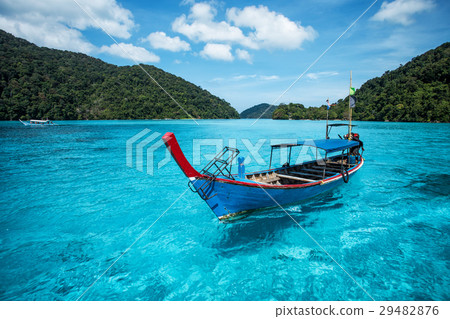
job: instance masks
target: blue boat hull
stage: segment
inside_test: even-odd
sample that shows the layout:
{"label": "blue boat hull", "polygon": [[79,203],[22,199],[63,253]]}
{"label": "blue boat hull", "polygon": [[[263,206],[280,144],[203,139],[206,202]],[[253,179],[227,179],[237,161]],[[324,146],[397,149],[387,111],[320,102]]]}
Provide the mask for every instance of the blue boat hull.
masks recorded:
{"label": "blue boat hull", "polygon": [[[271,184],[248,179],[241,175],[217,176],[208,175],[200,173],[193,168],[185,157],[173,133],[168,132],[162,138],[167,147],[185,175],[189,178],[191,190],[197,192],[219,219],[224,219],[231,218],[242,213],[262,208],[288,204],[298,202],[316,196],[344,183],[344,178],[343,173],[339,173],[321,180],[311,180],[303,178],[290,177],[279,173],[281,177],[288,177],[297,181],[297,184]],[[345,182],[362,167],[364,160],[361,156],[361,160],[351,168],[345,171]],[[265,174],[283,172],[284,168],[270,170],[247,174],[247,177],[257,174]]]}
{"label": "blue boat hull", "polygon": [[[253,210],[267,207],[282,206],[308,199],[328,191],[333,188],[343,184],[344,183],[341,173],[333,176],[321,183],[316,183],[313,185],[305,184],[292,187],[272,187],[256,183],[236,183],[236,181],[223,179],[218,179],[214,181],[204,190],[204,194],[210,198],[203,198],[214,213],[220,219],[225,219]],[[205,183],[205,179],[198,178],[191,179],[193,187],[198,191],[201,186]],[[350,176],[354,174],[363,165],[363,160],[358,166],[348,171]]]}

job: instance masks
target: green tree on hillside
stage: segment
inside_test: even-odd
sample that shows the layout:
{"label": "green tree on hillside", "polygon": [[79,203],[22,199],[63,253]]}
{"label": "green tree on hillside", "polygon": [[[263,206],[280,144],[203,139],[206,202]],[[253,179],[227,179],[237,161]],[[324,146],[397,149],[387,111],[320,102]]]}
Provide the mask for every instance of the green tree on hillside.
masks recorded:
{"label": "green tree on hillside", "polygon": [[[32,118],[38,119],[47,118],[58,120],[104,119],[141,119],[188,118],[187,114],[181,109],[137,66],[118,67],[82,54],[39,47],[0,30],[0,120],[12,120]],[[213,95],[199,87],[176,76],[150,65],[142,65],[148,73],[178,101],[189,114],[196,118],[239,118],[239,114],[228,102]]]}
{"label": "green tree on hillside", "polygon": [[[423,122],[450,122],[450,43],[448,42],[415,58],[393,71],[386,71],[381,77],[377,77],[366,82],[355,93],[357,100],[353,113],[353,120]],[[304,108],[299,106],[294,110],[290,105],[280,105],[273,113],[273,119],[303,118],[314,119],[326,119],[326,106]],[[348,119],[348,97],[339,100],[330,110],[329,119]]]}

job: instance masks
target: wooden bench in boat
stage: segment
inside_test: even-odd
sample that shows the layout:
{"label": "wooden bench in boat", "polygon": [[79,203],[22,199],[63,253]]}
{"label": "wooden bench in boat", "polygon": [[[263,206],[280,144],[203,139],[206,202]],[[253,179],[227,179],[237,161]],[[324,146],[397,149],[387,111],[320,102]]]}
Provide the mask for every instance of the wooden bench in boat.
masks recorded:
{"label": "wooden bench in boat", "polygon": [[266,184],[270,184],[270,183],[279,181],[280,179],[276,174],[272,173],[259,173],[261,174],[256,174],[249,176],[246,177],[247,179],[258,182]]}
{"label": "wooden bench in boat", "polygon": [[[340,173],[341,169],[340,171],[340,168],[338,168],[326,166],[325,168],[327,172],[328,171]],[[323,170],[324,166],[313,166],[313,168],[318,168],[322,170]]]}
{"label": "wooden bench in boat", "polygon": [[282,178],[290,179],[306,182],[317,182],[317,180],[314,180],[303,178],[287,175],[279,174],[277,172],[277,176],[278,176]]}
{"label": "wooden bench in boat", "polygon": [[[340,170],[341,164],[342,163],[337,162],[327,162],[326,165],[328,167],[335,168],[339,168]],[[350,167],[355,165],[353,164],[343,163],[343,167],[344,166]]]}
{"label": "wooden bench in boat", "polygon": [[319,174],[314,174],[302,172],[298,172],[292,171],[293,172],[289,172],[289,174],[292,174],[300,176],[304,176],[308,177],[309,176],[318,178],[322,179],[323,177],[323,175],[322,174],[318,175]]}
{"label": "wooden bench in boat", "polygon": [[266,183],[275,182],[281,179],[277,176],[269,176],[271,177],[266,177],[262,178],[262,181]]}
{"label": "wooden bench in boat", "polygon": [[[323,170],[324,172],[323,168],[321,169],[313,169],[307,168],[303,168],[299,171],[301,172],[305,171],[308,172],[320,174],[322,176],[323,174]],[[330,175],[334,175],[334,173],[330,171],[325,171],[326,174]]]}

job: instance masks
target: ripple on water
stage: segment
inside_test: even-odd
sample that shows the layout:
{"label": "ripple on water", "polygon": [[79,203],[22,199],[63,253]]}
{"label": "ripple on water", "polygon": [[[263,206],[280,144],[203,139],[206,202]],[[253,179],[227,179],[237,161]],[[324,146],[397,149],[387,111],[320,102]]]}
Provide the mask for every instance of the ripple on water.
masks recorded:
{"label": "ripple on water", "polygon": [[[312,199],[288,205],[284,209],[300,224],[301,228],[281,209],[277,207],[259,210],[231,223],[220,223],[199,196],[189,192],[183,195],[84,296],[82,300],[366,300],[370,299],[309,236],[313,238],[377,300],[448,300],[450,276],[450,229],[449,210],[450,176],[443,165],[427,154],[441,154],[443,159],[448,157],[450,124],[388,123],[363,122],[357,126],[366,146],[366,164],[348,183]],[[154,170],[154,176],[126,166],[126,140],[146,128],[159,132],[174,131],[188,159],[192,160],[192,141],[206,135],[210,138],[235,138],[244,156],[246,148],[240,139],[243,134],[255,144],[258,140],[296,136],[303,138],[322,136],[325,123],[320,121],[278,121],[262,120],[250,127],[251,121],[204,121],[199,126],[183,121],[127,121],[69,122],[54,128],[30,130],[19,123],[0,123],[0,173],[0,300],[75,300],[186,190],[187,180],[174,161]],[[165,150],[162,146],[153,153],[156,164],[165,158]],[[271,154],[267,145],[260,149],[264,158]],[[263,169],[253,162],[247,169]],[[199,169],[207,162],[202,158],[202,165],[194,165]],[[420,129],[420,138],[414,135]]]}

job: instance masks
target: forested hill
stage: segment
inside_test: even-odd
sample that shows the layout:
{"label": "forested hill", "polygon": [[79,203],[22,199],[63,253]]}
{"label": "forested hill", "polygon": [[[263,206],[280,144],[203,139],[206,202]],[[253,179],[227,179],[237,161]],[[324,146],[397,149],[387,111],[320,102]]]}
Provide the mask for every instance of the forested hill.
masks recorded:
{"label": "forested hill", "polygon": [[[40,47],[0,30],[0,120],[15,120],[22,118],[65,120],[98,119],[144,119],[189,118],[137,65],[119,67],[82,54]],[[239,118],[239,113],[224,100],[214,96],[205,90],[176,76],[150,65],[142,65],[183,107],[193,118]]]}
{"label": "forested hill", "polygon": [[[358,120],[393,121],[424,122],[450,122],[450,42],[448,42],[415,58],[411,61],[395,70],[385,72],[381,77],[377,77],[365,82],[355,94],[357,102],[353,112],[353,119]],[[300,104],[290,104],[288,105],[280,105],[273,115],[273,119],[322,119],[326,118],[326,106],[305,108]],[[331,107],[329,115],[331,119],[339,119],[348,118],[348,97],[338,101],[336,106]]]}
{"label": "forested hill", "polygon": [[260,118],[260,116],[264,119],[271,119],[273,111],[277,108],[277,106],[268,104],[266,103],[262,103],[249,108],[240,113],[240,117],[244,119],[245,118]]}

